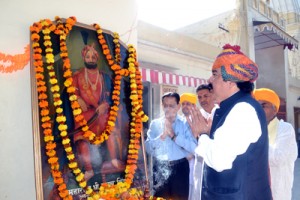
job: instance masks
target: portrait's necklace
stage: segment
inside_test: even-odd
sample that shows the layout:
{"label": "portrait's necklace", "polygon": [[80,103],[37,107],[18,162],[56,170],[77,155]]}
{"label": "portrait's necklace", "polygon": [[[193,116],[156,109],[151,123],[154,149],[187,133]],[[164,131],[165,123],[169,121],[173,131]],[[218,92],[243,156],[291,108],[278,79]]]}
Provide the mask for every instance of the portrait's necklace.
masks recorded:
{"label": "portrait's necklace", "polygon": [[99,80],[99,71],[97,74],[96,80],[94,84],[91,82],[88,76],[88,72],[86,68],[85,69],[85,77],[86,83],[90,85],[93,91],[95,91],[97,89],[97,85]]}

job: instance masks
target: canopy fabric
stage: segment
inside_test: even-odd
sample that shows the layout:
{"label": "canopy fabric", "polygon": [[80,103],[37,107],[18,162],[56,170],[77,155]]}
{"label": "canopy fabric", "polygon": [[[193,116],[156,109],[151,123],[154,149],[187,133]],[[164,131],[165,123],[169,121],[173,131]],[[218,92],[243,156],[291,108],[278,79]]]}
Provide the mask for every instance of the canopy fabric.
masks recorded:
{"label": "canopy fabric", "polygon": [[288,47],[288,49],[298,48],[298,41],[280,28],[275,24],[273,22],[267,21],[253,21],[254,30],[254,34],[255,48],[256,50],[268,48],[278,46]]}
{"label": "canopy fabric", "polygon": [[204,84],[207,83],[207,80],[203,78],[193,77],[174,74],[169,73],[151,69],[141,68],[142,76],[142,81],[148,81],[152,83],[159,84],[165,84],[181,86],[194,87],[196,87],[200,85],[200,84]]}

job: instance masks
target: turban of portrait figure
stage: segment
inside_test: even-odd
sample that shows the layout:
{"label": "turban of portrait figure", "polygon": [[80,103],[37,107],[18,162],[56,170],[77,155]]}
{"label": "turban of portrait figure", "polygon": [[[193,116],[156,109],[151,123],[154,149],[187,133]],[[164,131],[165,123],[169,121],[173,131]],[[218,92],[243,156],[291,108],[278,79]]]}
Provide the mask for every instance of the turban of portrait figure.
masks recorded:
{"label": "turban of portrait figure", "polygon": [[85,45],[81,52],[82,58],[84,59],[86,55],[90,50],[94,56],[95,56],[97,60],[99,59],[99,55],[94,46],[94,44],[90,44],[92,45]]}

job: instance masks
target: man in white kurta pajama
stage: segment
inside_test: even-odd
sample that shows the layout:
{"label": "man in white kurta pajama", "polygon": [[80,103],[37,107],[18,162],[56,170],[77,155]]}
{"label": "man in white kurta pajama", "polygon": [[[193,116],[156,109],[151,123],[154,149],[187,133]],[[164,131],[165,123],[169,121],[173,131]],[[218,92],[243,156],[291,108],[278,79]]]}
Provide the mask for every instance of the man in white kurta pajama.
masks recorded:
{"label": "man in white kurta pajama", "polygon": [[204,168],[202,186],[201,200],[272,200],[272,197],[269,180],[268,157],[268,142],[267,123],[264,111],[260,105],[251,95],[254,86],[253,82],[258,78],[258,66],[240,51],[240,46],[225,45],[222,52],[217,57],[212,68],[212,75],[209,80],[212,85],[217,102],[220,102],[220,108],[216,110],[211,124],[206,120],[198,109],[194,106],[191,110],[191,120],[188,121],[194,135],[199,137],[198,142],[198,146],[195,151],[196,155],[202,157],[204,161]]}
{"label": "man in white kurta pajama", "polygon": [[268,123],[269,149],[269,162],[271,178],[271,187],[273,198],[273,200],[292,200],[292,190],[294,174],[294,167],[298,152],[297,151],[297,146],[295,136],[295,131],[291,124],[278,119],[276,116],[278,112],[280,104],[280,99],[274,91],[267,88],[255,89],[253,94],[255,98],[259,101],[265,111]]}

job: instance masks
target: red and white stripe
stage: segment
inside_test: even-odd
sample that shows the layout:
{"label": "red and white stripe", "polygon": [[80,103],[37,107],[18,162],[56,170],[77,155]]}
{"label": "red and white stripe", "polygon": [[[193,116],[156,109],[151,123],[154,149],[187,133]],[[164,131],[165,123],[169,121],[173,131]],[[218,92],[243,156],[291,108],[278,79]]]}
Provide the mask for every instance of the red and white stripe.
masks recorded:
{"label": "red and white stripe", "polygon": [[152,83],[161,84],[165,84],[183,86],[192,87],[196,87],[200,85],[201,84],[206,84],[207,82],[207,80],[206,79],[188,76],[186,76],[174,74],[163,72],[157,70],[141,68],[142,76],[142,80],[144,81],[148,81]]}

